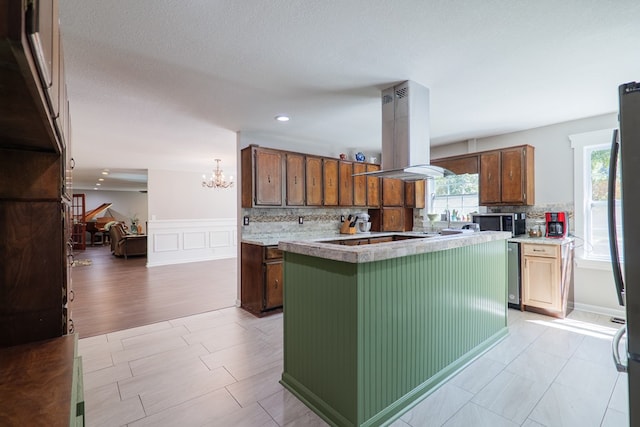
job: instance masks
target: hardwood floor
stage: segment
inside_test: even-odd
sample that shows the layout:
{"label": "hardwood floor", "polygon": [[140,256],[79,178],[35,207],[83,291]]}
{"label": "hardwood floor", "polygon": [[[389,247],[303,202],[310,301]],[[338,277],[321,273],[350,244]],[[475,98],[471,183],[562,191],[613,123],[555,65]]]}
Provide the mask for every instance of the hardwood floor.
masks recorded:
{"label": "hardwood floor", "polygon": [[235,258],[220,260],[152,267],[146,268],[146,257],[119,258],[112,255],[108,246],[88,246],[85,251],[75,251],[75,260],[90,259],[93,263],[88,266],[78,266],[72,268],[73,287],[75,298],[71,305],[74,327],[80,338],[93,336],[219,309],[234,306],[237,293],[236,287],[237,267]]}

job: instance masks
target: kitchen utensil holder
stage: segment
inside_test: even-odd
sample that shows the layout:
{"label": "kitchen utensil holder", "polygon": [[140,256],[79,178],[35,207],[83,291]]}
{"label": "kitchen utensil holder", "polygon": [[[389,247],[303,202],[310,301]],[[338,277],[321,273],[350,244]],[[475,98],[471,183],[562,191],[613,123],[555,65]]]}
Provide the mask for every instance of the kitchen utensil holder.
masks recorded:
{"label": "kitchen utensil holder", "polygon": [[349,224],[350,224],[349,221],[344,221],[341,226],[340,231],[341,234],[355,234],[356,232],[356,227],[350,227]]}

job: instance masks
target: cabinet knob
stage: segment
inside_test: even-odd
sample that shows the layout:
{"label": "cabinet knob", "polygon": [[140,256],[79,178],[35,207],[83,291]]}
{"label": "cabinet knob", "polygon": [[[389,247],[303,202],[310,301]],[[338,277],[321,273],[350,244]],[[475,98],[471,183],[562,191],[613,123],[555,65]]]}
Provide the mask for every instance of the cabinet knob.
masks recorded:
{"label": "cabinet knob", "polygon": [[277,279],[275,280],[275,284],[274,288],[277,289],[278,288],[278,284],[279,284]]}
{"label": "cabinet knob", "polygon": [[297,185],[297,176],[294,176],[294,184]]}
{"label": "cabinet knob", "polygon": [[271,180],[270,175],[267,175],[268,184],[269,183],[271,183]]}

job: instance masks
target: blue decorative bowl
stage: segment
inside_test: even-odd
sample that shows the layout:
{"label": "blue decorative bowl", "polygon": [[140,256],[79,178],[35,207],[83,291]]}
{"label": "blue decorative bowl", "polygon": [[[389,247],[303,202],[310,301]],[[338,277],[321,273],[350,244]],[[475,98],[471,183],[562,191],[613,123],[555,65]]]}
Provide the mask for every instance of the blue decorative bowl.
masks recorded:
{"label": "blue decorative bowl", "polygon": [[357,152],[355,156],[356,161],[360,162],[364,162],[365,160],[365,155],[361,152]]}

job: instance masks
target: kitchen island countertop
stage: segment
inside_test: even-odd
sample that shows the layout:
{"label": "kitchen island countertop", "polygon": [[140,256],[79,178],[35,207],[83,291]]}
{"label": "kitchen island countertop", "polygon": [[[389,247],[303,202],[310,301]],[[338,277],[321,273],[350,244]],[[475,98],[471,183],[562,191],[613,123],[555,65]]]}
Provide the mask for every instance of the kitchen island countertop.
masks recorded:
{"label": "kitchen island countertop", "polygon": [[[510,238],[510,232],[485,231],[447,235],[434,235],[412,232],[384,233],[365,233],[339,237],[311,240],[280,241],[278,247],[283,251],[343,262],[354,263],[362,263],[378,261],[413,255],[439,251],[499,240],[506,240]],[[363,239],[370,237],[382,237],[391,235],[418,237],[412,239],[382,243],[353,246],[336,244],[335,240]]]}

